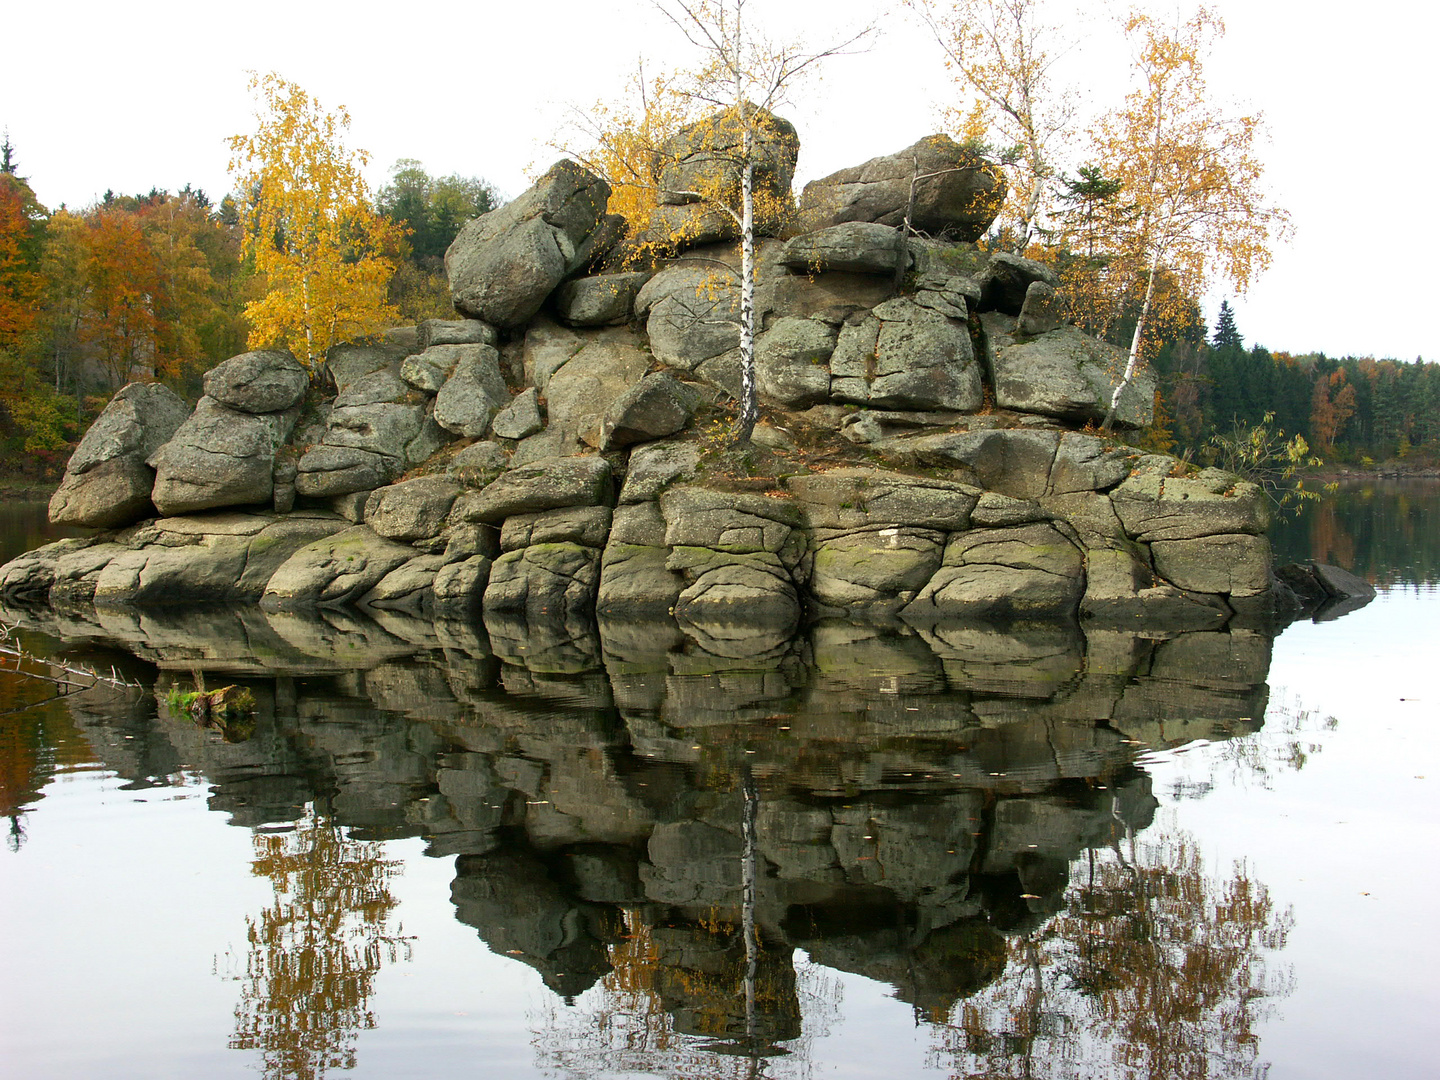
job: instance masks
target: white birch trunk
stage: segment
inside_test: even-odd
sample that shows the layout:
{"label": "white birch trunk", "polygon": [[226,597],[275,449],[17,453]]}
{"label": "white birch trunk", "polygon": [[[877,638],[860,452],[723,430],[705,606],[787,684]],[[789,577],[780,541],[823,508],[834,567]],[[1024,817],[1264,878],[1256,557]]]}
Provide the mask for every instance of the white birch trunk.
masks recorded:
{"label": "white birch trunk", "polygon": [[758,418],[758,393],[755,366],[754,291],[754,138],[746,108],[743,83],[741,5],[737,3],[733,47],[734,94],[742,136],[741,201],[741,248],[740,327],[741,399],[735,435],[739,445],[748,445]]}
{"label": "white birch trunk", "polygon": [[755,362],[754,246],[753,163],[751,159],[751,137],[748,129],[745,134],[745,159],[742,171],[741,195],[742,199],[740,308],[740,358],[742,373],[742,388],[739,420],[736,433],[739,443],[748,444],[758,418],[758,407]]}
{"label": "white birch trunk", "polygon": [[1112,427],[1120,399],[1125,390],[1130,384],[1138,367],[1144,330],[1152,302],[1158,270],[1159,256],[1158,251],[1151,261],[1148,273],[1146,292],[1132,338],[1132,342],[1121,379],[1112,394],[1110,404],[1101,426],[1101,431],[1108,431]]}

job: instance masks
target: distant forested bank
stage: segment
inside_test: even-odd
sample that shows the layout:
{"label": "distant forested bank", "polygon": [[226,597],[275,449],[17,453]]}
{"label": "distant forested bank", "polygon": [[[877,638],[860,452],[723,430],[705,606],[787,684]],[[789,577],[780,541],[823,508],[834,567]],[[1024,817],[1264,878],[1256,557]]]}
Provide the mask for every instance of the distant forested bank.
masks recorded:
{"label": "distant forested bank", "polygon": [[[6,141],[0,161],[0,476],[10,480],[57,478],[81,434],[117,388],[132,380],[159,380],[193,401],[199,396],[204,371],[246,349],[252,331],[245,307],[266,295],[267,283],[243,245],[246,213],[254,201],[236,193],[214,203],[204,191],[187,186],[176,192],[155,188],[142,195],[107,193],[94,205],[80,209],[43,207],[17,169],[15,151]],[[443,270],[443,254],[463,222],[495,207],[496,195],[487,183],[468,177],[431,177],[416,161],[397,162],[390,183],[375,195],[375,208],[395,225],[388,299],[404,323],[453,314]]]}

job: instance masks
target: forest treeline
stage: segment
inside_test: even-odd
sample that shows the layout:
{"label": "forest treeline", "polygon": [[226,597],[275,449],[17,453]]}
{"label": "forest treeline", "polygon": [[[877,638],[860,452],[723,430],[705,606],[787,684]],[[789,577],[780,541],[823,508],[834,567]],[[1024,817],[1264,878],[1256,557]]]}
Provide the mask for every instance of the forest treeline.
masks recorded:
{"label": "forest treeline", "polygon": [[1200,454],[1214,436],[1266,423],[1290,435],[1299,434],[1327,464],[1367,465],[1394,461],[1433,465],[1440,459],[1440,364],[1418,358],[1413,362],[1350,356],[1333,358],[1317,352],[1297,354],[1256,345],[1247,348],[1227,301],[1223,302],[1213,330],[1208,336],[1193,298],[1190,323],[1163,344],[1153,362],[1161,384],[1156,430],[1148,438],[1160,448]]}
{"label": "forest treeline", "polygon": [[[245,350],[250,328],[243,309],[266,292],[266,283],[243,250],[243,197],[228,194],[217,204],[192,187],[130,195],[107,194],[93,206],[44,208],[20,173],[7,140],[0,166],[0,451],[5,475],[44,478],[58,475],[80,435],[115,390],[131,379],[158,379],[191,399],[199,397],[202,374],[221,360]],[[1299,434],[1329,463],[1440,460],[1440,366],[1432,362],[1300,354],[1247,345],[1227,303],[1213,328],[1204,325],[1197,297],[1187,297],[1152,359],[1162,384],[1156,427],[1144,437],[1148,447],[1203,456],[1212,435],[1266,420],[1289,435]],[[495,190],[478,178],[432,177],[417,160],[401,160],[375,198],[375,210],[405,231],[388,256],[394,267],[388,297],[405,321],[452,315],[442,256],[463,222],[498,205]],[[1135,320],[1122,316],[1094,330],[1124,345]]]}
{"label": "forest treeline", "polygon": [[[0,471],[10,477],[52,478],[58,476],[81,434],[117,388],[132,380],[159,380],[193,401],[199,396],[204,371],[246,349],[251,328],[244,308],[266,294],[267,283],[243,245],[246,198],[228,194],[216,204],[202,191],[188,185],[176,192],[158,188],[134,196],[108,191],[96,204],[80,209],[43,207],[18,169],[15,150],[6,139],[0,159]],[[375,194],[375,209],[399,227],[393,249],[384,252],[392,268],[388,299],[404,321],[453,316],[443,269],[443,254],[464,221],[496,207],[496,191],[482,180],[457,176],[431,177],[417,160],[397,161],[389,184]]]}

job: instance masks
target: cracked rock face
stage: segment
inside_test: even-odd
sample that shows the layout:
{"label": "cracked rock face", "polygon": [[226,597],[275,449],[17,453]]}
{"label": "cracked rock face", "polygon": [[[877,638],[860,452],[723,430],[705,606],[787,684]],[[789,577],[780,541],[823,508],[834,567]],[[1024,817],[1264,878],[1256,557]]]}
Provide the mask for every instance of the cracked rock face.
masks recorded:
{"label": "cracked rock face", "polygon": [[201,399],[194,412],[149,462],[157,473],[151,499],[161,514],[174,515],[227,506],[262,505],[272,502],[275,453],[285,443],[299,414],[297,409],[259,415],[234,409],[208,396]]}

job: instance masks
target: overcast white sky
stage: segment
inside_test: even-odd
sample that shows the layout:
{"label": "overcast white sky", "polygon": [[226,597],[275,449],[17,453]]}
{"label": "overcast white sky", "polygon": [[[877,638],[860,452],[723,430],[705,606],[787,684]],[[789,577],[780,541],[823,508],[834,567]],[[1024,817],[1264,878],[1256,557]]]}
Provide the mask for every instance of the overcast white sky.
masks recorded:
{"label": "overcast white sky", "polygon": [[[85,207],[108,189],[130,193],[195,184],[217,200],[228,190],[226,137],[254,126],[246,70],[275,71],[303,86],[327,108],[346,105],[353,119],[350,144],[372,153],[371,184],[380,186],[396,158],[418,158],[432,174],[480,175],[512,197],[558,155],[551,147],[571,109],[617,96],[640,55],[653,67],[686,62],[685,42],[642,0],[548,0],[542,3],[440,0],[412,5],[276,0],[210,5],[161,0],[138,6],[62,0],[54,5],[11,5],[0,107],[20,168],[45,206]],[[1293,213],[1296,236],[1236,308],[1245,339],[1275,349],[1440,360],[1440,330],[1426,305],[1440,295],[1440,224],[1435,209],[1437,104],[1433,51],[1440,24],[1434,5],[1385,0],[1341,5],[1333,0],[1216,0],[1229,30],[1206,68],[1214,97],[1265,113],[1271,140],[1263,149],[1271,193]],[[936,110],[951,91],[934,43],[892,3],[833,0],[751,0],[756,18],[778,31],[801,27],[816,45],[828,44],[851,27],[878,20],[884,32],[864,54],[835,59],[780,112],[796,123],[803,143],[797,184],[903,147],[938,128]],[[1127,56],[1113,20],[1128,5],[1078,1],[1070,66],[1097,108],[1123,95]],[[1211,322],[1222,291],[1208,303]]]}

